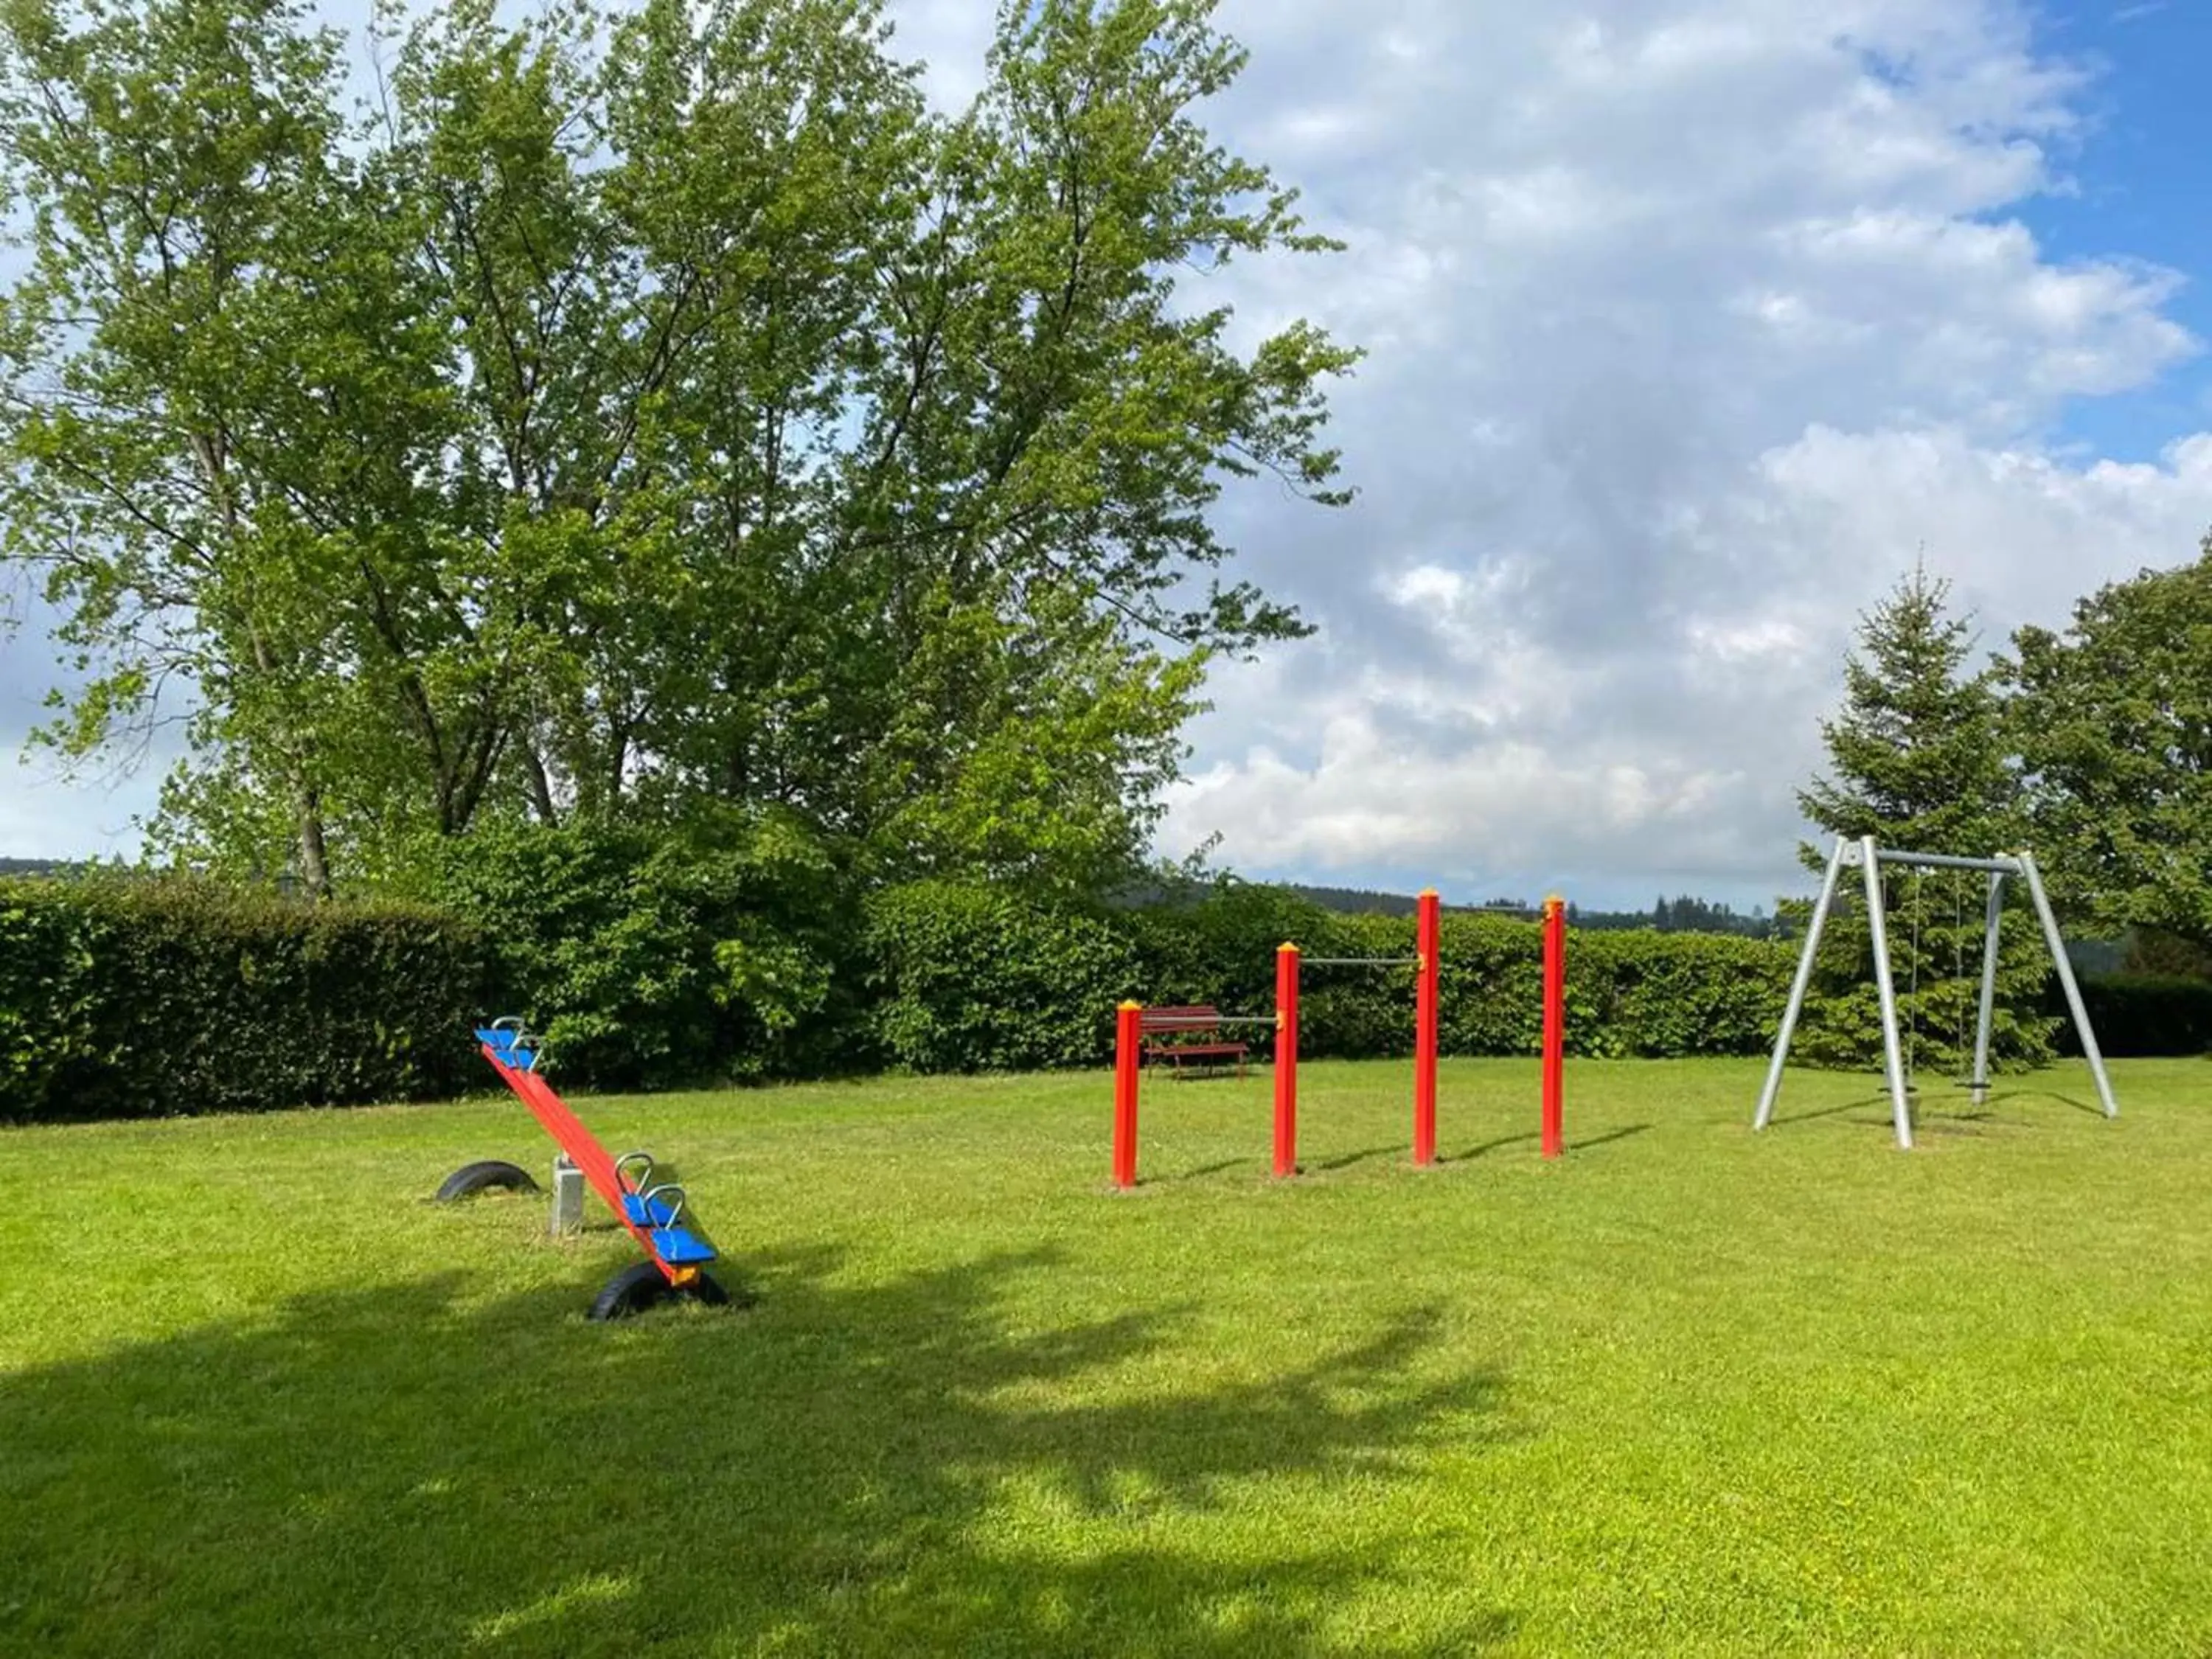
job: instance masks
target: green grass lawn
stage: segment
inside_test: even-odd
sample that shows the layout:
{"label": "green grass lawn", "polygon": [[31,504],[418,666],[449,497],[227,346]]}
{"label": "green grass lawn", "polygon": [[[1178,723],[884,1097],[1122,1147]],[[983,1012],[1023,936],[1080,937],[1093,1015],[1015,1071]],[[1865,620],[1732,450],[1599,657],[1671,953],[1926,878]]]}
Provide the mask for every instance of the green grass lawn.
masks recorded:
{"label": "green grass lawn", "polygon": [[1755,1064],[1572,1064],[1567,1160],[1538,1158],[1534,1063],[1444,1067],[1441,1170],[1411,1171],[1406,1066],[1311,1065],[1304,1073],[1301,1181],[1267,1181],[1268,1080],[1147,1085],[1140,1191],[1108,1193],[1109,1079],[945,1079],[577,1103],[605,1141],[673,1161],[757,1307],[586,1323],[592,1293],[635,1252],[617,1231],[548,1241],[542,1198],[426,1203],[450,1168],[482,1156],[545,1165],[550,1146],[510,1102],[8,1133],[0,1147],[0,1650],[44,1654],[1754,1653],[2205,1655],[2212,1638],[2212,1062],[2118,1065],[2123,1120],[2102,1121],[2076,1068],[2008,1084],[1980,1117],[1959,1096],[1930,1098],[1918,1152],[1898,1153],[1869,1080],[1793,1073],[1774,1131],[1751,1135]]}

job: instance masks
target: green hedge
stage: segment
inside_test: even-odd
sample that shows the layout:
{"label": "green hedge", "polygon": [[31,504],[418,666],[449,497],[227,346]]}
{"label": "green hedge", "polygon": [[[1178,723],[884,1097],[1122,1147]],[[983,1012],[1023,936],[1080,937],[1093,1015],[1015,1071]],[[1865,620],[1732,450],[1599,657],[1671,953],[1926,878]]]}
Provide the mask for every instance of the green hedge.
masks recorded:
{"label": "green hedge", "polygon": [[197,880],[101,878],[0,881],[0,1121],[143,1116],[452,1096],[475,1076],[468,1019],[487,1003],[492,965],[481,933],[446,915],[404,904],[309,906]]}
{"label": "green hedge", "polygon": [[[1127,997],[1152,1005],[1211,1004],[1228,1014],[1272,1014],[1277,945],[1291,939],[1307,957],[1410,957],[1415,946],[1411,919],[1333,914],[1280,890],[1235,884],[1194,903],[1098,913],[1063,912],[1006,893],[935,884],[888,890],[871,904],[872,1030],[885,1058],[920,1071],[966,1070],[1100,1063],[1111,1051],[1113,1005]],[[1570,944],[1568,983],[1569,1050],[1575,1054],[1663,1057],[1764,1053],[1771,1043],[1793,966],[1788,946],[1720,935],[1580,933]],[[1541,941],[1538,925],[1497,917],[1448,914],[1443,921],[1440,1048],[1459,1055],[1534,1054],[1540,1045]],[[1411,1053],[1412,969],[1312,968],[1301,975],[1301,1054],[1315,1058],[1387,1056]],[[1255,1027],[1245,1037],[1264,1054],[1271,1034]]]}
{"label": "green hedge", "polygon": [[1050,909],[1009,891],[945,884],[927,884],[882,890],[867,904],[864,935],[872,995],[864,1032],[871,1048],[896,1065],[922,1072],[1034,1069],[1085,1064],[1096,1060],[1110,1047],[1115,1006],[1137,983],[1134,953],[1127,933],[1101,916]]}
{"label": "green hedge", "polygon": [[[2102,1050],[2110,1056],[2192,1056],[2212,1053],[2212,981],[2190,976],[2121,974],[2084,979],[2081,992]],[[2077,1055],[2081,1049],[2069,1022],[2060,1039],[2063,1052]],[[2051,1000],[2056,1012],[2064,1006],[2054,981]]]}

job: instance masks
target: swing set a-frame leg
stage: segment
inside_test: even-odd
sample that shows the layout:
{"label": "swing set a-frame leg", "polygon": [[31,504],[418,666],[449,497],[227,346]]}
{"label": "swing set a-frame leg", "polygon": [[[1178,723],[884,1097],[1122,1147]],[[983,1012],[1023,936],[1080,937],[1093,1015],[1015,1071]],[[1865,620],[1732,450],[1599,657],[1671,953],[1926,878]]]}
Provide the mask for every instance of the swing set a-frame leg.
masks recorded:
{"label": "swing set a-frame leg", "polygon": [[1900,1150],[1913,1149],[1910,1098],[1905,1076],[1895,991],[1892,975],[1877,843],[1870,835],[1860,843],[1883,1039],[1887,1081],[1892,1102],[1894,1132]]}
{"label": "swing set a-frame leg", "polygon": [[1985,937],[1972,1071],[1970,1084],[1972,1102],[1978,1108],[1987,1103],[1990,1085],[1990,1060],[2002,920],[2004,874],[1993,872],[1989,878],[1985,915]]}
{"label": "swing set a-frame leg", "polygon": [[2032,854],[2024,849],[2016,857],[2039,921],[2106,1116],[2109,1119],[2118,1117],[2118,1109],[2095,1034],[2055,915]]}
{"label": "swing set a-frame leg", "polygon": [[1815,902],[1779,1030],[1773,1055],[1755,1114],[1753,1129],[1761,1132],[1769,1126],[1780,1089],[1790,1048],[1805,1002],[1820,939],[1835,896],[1846,856],[1846,842],[1838,836]]}
{"label": "swing set a-frame leg", "polygon": [[1771,1122],[1795,1030],[1802,1014],[1824,930],[1841,884],[1842,871],[1851,862],[1861,863],[1864,876],[1883,1032],[1886,1071],[1899,1146],[1910,1151],[1913,1144],[1909,1099],[1905,1084],[1893,985],[1891,981],[1878,855],[1874,838],[1867,837],[1856,843],[1838,836],[1811,919],[1754,1121],[1754,1130],[1764,1130]]}

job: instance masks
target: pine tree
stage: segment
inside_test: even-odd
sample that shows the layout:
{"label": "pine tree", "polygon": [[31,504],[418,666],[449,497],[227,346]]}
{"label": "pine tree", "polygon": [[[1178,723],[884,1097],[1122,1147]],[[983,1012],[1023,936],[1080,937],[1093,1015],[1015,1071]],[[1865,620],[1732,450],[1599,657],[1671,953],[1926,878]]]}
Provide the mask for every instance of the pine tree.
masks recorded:
{"label": "pine tree", "polygon": [[[1855,839],[1869,834],[1891,848],[1990,855],[2018,843],[2021,787],[2003,734],[2001,700],[1991,667],[1969,668],[1977,647],[1971,617],[1952,612],[1949,584],[1917,565],[1875,610],[1863,615],[1845,670],[1843,708],[1820,724],[1830,768],[1798,794],[1802,811],[1821,830]],[[1915,1072],[1963,1077],[1969,1072],[1978,995],[1986,879],[1966,872],[1896,870],[1884,875],[1891,959],[1901,1030]],[[1830,922],[1797,1050],[1808,1060],[1852,1065],[1879,1062],[1881,1037],[1871,943],[1856,871]],[[2050,1058],[2052,1024],[2038,1012],[2047,969],[2032,920],[2016,903],[2007,906],[1993,1051],[2005,1063],[2039,1063]],[[1824,869],[1830,846],[1800,849],[1809,868]]]}

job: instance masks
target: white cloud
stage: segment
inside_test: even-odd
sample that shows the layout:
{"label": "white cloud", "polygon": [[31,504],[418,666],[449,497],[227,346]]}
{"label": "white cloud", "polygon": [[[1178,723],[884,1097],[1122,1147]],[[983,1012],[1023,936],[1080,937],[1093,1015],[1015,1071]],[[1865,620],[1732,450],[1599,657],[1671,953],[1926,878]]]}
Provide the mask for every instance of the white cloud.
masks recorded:
{"label": "white cloud", "polygon": [[2050,434],[2069,401],[2143,387],[2197,349],[2164,311],[2180,279],[2124,257],[2060,264],[2008,211],[2036,191],[2062,189],[2082,74],[2038,52],[2023,9],[1993,0],[1869,0],[1813,9],[1787,0],[1695,0],[1549,7],[1381,0],[1356,10],[1300,1],[1224,7],[1255,60],[1224,112],[1224,135],[1305,186],[1315,219],[1351,240],[1351,254],[1248,273],[1235,297],[1260,318],[1311,314],[1372,352],[1341,402],[1340,436],[1364,499],[1332,519],[1253,495],[1231,508],[1253,569],[1322,623],[1322,638],[1223,678],[1167,832],[1170,851],[1218,830],[1226,862],[1255,872],[1631,896],[1677,878],[1751,898],[1794,883],[1795,789],[1819,763],[1816,719],[1833,702],[1852,620],[1925,548],[1995,643],[2021,620],[2061,621],[2071,599],[2104,580],[2187,557],[2212,514],[2212,440],[2183,435],[2159,465],[2124,466],[2057,453]]}
{"label": "white cloud", "polygon": [[[1819,761],[1815,720],[1833,701],[1851,621],[1924,547],[1996,641],[2021,620],[2061,621],[2071,599],[2103,580],[2188,556],[2212,514],[2212,437],[2183,433],[2157,464],[2123,465],[2060,449],[2051,434],[2069,403],[2145,387],[2197,349],[2166,312],[2179,278],[2126,257],[2058,262],[2012,216],[2034,193],[2070,188],[2064,170],[2083,134],[2084,70],[2039,46],[2028,7],[2014,0],[1225,0],[1220,21],[1254,50],[1249,70],[1211,117],[1221,137],[1304,187],[1310,219],[1351,242],[1335,258],[1241,264],[1224,288],[1247,337],[1306,315],[1370,351],[1336,401],[1358,505],[1329,515],[1249,489],[1224,505],[1251,574],[1308,610],[1322,635],[1221,675],[1163,848],[1175,853],[1218,830],[1225,860],[1250,872],[1445,884],[1457,894],[1565,887],[1584,899],[1635,898],[1676,880],[1747,898],[1794,881],[1795,790]],[[990,9],[981,0],[895,0],[901,50],[930,58],[933,94],[957,104],[979,86]]]}

